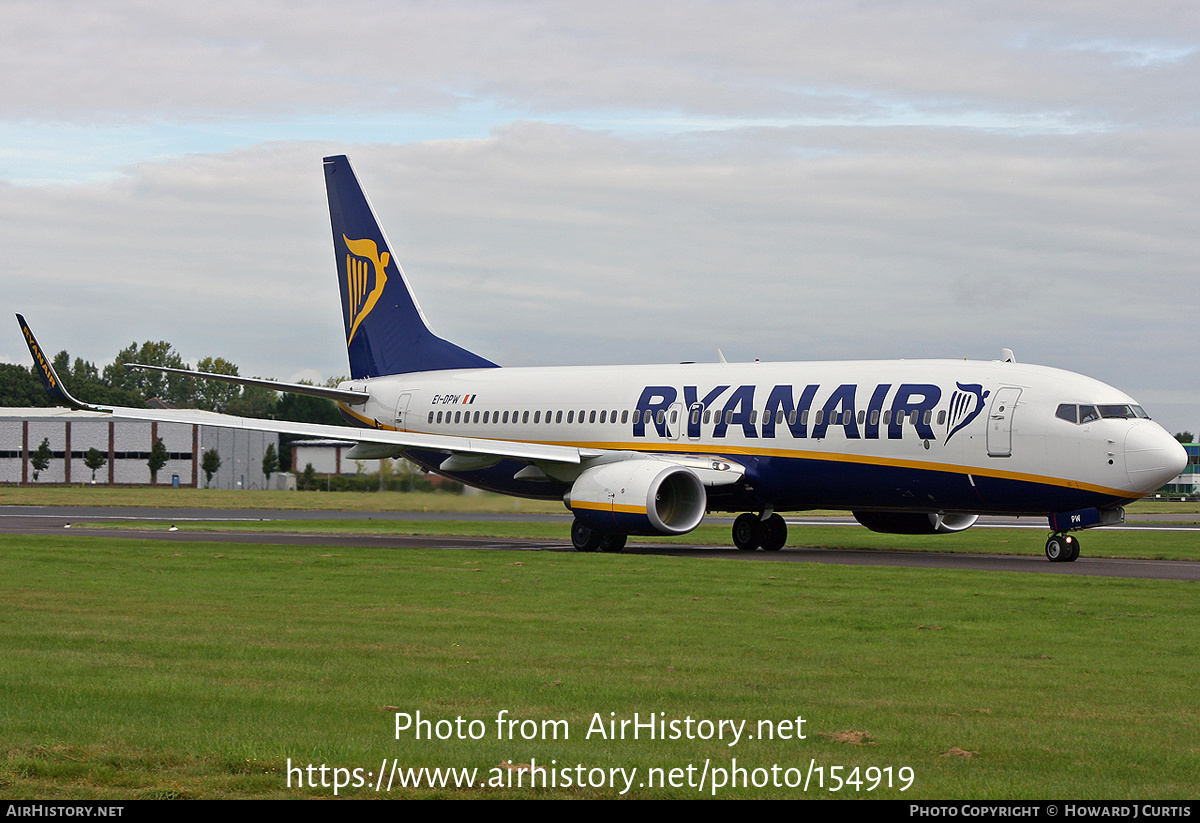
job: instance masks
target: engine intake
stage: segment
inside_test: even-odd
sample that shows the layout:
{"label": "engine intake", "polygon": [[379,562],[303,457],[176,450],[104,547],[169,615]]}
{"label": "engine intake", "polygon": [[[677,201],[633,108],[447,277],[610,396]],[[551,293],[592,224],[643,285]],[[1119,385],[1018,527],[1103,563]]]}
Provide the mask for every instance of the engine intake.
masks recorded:
{"label": "engine intake", "polygon": [[694,529],[701,521],[706,509],[706,494],[700,478],[688,468],[650,459],[631,459],[592,467],[583,471],[563,500],[582,524],[599,533],[652,534],[684,534]]}

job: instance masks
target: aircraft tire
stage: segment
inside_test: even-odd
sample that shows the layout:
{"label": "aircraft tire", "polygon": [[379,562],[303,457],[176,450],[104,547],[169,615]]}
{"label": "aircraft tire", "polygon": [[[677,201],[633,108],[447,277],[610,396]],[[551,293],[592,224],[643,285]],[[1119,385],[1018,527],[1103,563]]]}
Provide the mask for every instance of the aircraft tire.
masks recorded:
{"label": "aircraft tire", "polygon": [[735,547],[742,551],[755,551],[759,546],[759,519],[757,515],[750,513],[743,513],[736,518],[732,528],[732,534]]}
{"label": "aircraft tire", "polygon": [[604,536],[583,525],[577,518],[572,524],[571,531],[572,544],[576,551],[585,552],[595,552],[599,550]]}
{"label": "aircraft tire", "polygon": [[1054,534],[1049,537],[1046,543],[1045,552],[1047,559],[1053,562],[1066,562],[1070,554],[1069,538],[1063,535]]}
{"label": "aircraft tire", "polygon": [[1073,562],[1078,559],[1080,552],[1080,545],[1078,540],[1074,536],[1066,535],[1063,539],[1067,544],[1068,548],[1068,552],[1061,562]]}
{"label": "aircraft tire", "polygon": [[777,551],[783,548],[787,539],[787,525],[781,515],[774,513],[766,520],[760,520],[756,525],[758,542],[763,551]]}
{"label": "aircraft tire", "polygon": [[627,535],[618,533],[600,535],[598,551],[608,553],[620,553],[625,546],[627,539]]}

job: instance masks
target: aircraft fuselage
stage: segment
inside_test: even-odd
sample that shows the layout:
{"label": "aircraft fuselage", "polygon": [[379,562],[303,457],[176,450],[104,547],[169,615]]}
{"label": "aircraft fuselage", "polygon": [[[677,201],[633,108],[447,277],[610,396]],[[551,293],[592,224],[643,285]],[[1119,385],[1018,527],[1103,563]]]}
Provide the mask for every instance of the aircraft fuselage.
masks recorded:
{"label": "aircraft fuselage", "polygon": [[[1036,514],[1116,506],[1145,495],[1173,477],[1176,442],[1158,425],[1143,416],[1133,398],[1099,381],[1062,370],[1016,363],[948,360],[690,364],[647,366],[475,369],[425,372],[346,382],[341,387],[370,391],[370,401],[345,413],[360,425],[462,437],[531,442],[656,455],[692,455],[737,462],[746,468],[742,483],[710,492],[709,509],[723,510],[830,508]],[[496,465],[442,473],[495,491],[537,497],[560,497],[580,468],[549,467],[544,481],[514,477],[525,465],[503,461]],[[1128,414],[1075,423],[1055,415],[1062,405],[1129,409]],[[438,469],[445,456],[417,452],[411,454],[428,467]]]}

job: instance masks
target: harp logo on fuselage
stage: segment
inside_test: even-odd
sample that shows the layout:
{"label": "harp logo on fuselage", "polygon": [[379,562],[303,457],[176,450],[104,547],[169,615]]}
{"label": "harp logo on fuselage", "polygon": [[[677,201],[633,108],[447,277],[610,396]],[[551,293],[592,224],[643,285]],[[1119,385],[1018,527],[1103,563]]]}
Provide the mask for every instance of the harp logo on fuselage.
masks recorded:
{"label": "harp logo on fuselage", "polygon": [[346,256],[346,292],[351,322],[347,337],[347,346],[352,342],[359,326],[375,307],[387,283],[386,269],[391,255],[386,251],[379,253],[376,241],[369,239],[352,239],[342,235],[349,253]]}

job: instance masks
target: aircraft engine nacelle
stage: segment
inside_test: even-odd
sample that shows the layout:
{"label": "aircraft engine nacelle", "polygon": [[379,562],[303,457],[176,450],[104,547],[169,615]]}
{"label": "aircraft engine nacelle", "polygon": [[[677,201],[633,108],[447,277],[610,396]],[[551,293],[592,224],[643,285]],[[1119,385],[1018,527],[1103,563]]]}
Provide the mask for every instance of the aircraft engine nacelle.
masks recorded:
{"label": "aircraft engine nacelle", "polygon": [[591,467],[580,474],[563,500],[582,524],[598,533],[652,534],[681,534],[691,531],[700,523],[706,510],[706,493],[699,477],[688,468],[650,459],[630,459]]}
{"label": "aircraft engine nacelle", "polygon": [[978,518],[976,514],[962,514],[894,512],[854,511],[853,515],[860,524],[875,532],[901,534],[927,534],[960,532],[974,525]]}

